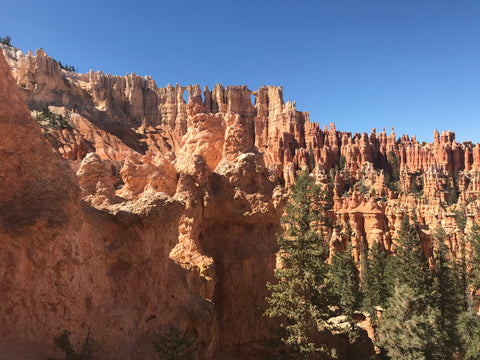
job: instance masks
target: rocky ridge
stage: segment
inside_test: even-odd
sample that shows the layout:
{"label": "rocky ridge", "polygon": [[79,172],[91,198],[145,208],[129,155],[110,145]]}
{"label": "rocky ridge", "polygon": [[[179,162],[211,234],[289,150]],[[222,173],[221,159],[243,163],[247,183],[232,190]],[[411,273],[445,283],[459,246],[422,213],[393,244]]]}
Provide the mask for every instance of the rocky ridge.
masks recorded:
{"label": "rocky ridge", "polygon": [[[2,101],[2,125],[13,127],[2,133],[23,135],[1,139],[9,160],[0,175],[12,188],[5,188],[0,205],[3,209],[0,253],[8,259],[14,254],[15,261],[5,261],[4,295],[0,308],[15,308],[0,321],[24,327],[33,317],[45,320],[51,329],[44,331],[41,340],[48,341],[67,325],[81,335],[89,329],[96,339],[102,326],[109,330],[97,340],[105,352],[122,358],[122,345],[148,352],[145,345],[132,346],[134,339],[147,338],[169,323],[176,322],[201,339],[201,355],[207,359],[220,350],[230,350],[268,337],[268,325],[258,309],[264,307],[265,283],[273,277],[276,247],[275,234],[279,232],[286,191],[298,171],[309,170],[328,188],[333,199],[331,215],[337,225],[327,236],[333,250],[345,247],[348,240],[344,235],[347,225],[353,229],[353,244],[379,242],[389,252],[404,215],[418,220],[425,251],[430,256],[432,231],[439,223],[447,230],[449,248],[456,253],[467,228],[479,220],[480,144],[456,143],[454,132],[434,132],[434,143],[419,143],[416,138],[373,129],[370,134],[352,134],[310,122],[308,112],[297,111],[295,102],[283,102],[281,87],[265,86],[253,92],[245,86],[216,87],[212,90],[195,85],[158,88],[151,78],[134,75],[116,76],[91,71],[85,75],[66,71],[41,49],[27,55],[10,47],[1,47],[13,75],[2,65],[6,80],[1,89],[12,89],[14,80],[31,112],[49,104],[50,110],[66,117],[70,127],[45,131],[43,139],[16,91],[8,91]],[[33,278],[43,282],[45,294],[41,304],[31,305],[34,282],[29,271],[39,266],[46,270]],[[25,141],[24,133],[31,134],[31,142],[40,145],[34,156],[20,144]],[[63,308],[59,319],[46,321],[54,306]],[[30,325],[26,339],[30,342],[38,329]],[[13,250],[23,240],[27,254]],[[42,206],[26,210],[36,197]],[[121,333],[113,330],[118,323],[125,324]],[[18,219],[35,210],[27,222]],[[36,242],[26,235],[35,232]]]}

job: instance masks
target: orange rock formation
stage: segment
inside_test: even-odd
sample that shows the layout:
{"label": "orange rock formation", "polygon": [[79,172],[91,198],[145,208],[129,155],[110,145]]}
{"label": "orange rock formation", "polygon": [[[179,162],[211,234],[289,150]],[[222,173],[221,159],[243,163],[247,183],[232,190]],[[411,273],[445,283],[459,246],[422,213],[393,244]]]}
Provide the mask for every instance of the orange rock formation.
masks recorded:
{"label": "orange rock formation", "polygon": [[[454,132],[434,132],[434,143],[420,144],[415,137],[377,132],[358,134],[337,131],[333,123],[323,129],[309,119],[308,112],[297,111],[295,102],[283,102],[281,87],[264,86],[254,92],[243,86],[205,88],[203,93],[198,85],[158,88],[151,78],[134,75],[114,76],[97,72],[82,74],[65,71],[42,50],[26,55],[11,47],[2,46],[7,62],[0,56],[0,122],[2,126],[0,174],[0,271],[0,310],[0,341],[8,342],[10,351],[15,351],[15,344],[47,344],[66,327],[79,341],[89,330],[99,349],[107,358],[151,358],[150,338],[173,322],[199,338],[201,358],[209,358],[220,350],[230,350],[268,337],[268,324],[258,309],[265,306],[266,282],[272,279],[275,265],[276,240],[288,188],[299,170],[310,170],[321,183],[328,184],[333,200],[331,215],[338,227],[326,235],[333,249],[342,249],[348,241],[369,246],[377,240],[390,252],[403,217],[417,218],[426,254],[430,254],[432,229],[441,223],[447,231],[449,247],[456,252],[467,229],[480,217],[480,144],[456,143]],[[33,112],[48,103],[51,111],[65,116],[70,127],[42,133],[24,102]],[[459,227],[457,213],[466,214],[467,228]],[[350,240],[343,235],[347,225],[354,231]],[[39,354],[46,354],[52,349],[39,347]],[[182,99],[187,90],[188,102]]]}

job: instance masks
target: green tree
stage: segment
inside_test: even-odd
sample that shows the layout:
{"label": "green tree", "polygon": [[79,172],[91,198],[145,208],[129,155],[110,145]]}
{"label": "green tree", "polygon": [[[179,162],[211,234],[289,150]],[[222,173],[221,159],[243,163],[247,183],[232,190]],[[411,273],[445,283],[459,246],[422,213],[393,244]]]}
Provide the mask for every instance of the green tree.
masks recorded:
{"label": "green tree", "polygon": [[352,185],[352,179],[350,171],[348,169],[344,169],[343,174],[344,174],[345,186],[345,192],[348,192]]}
{"label": "green tree", "polygon": [[381,318],[378,323],[377,333],[378,337],[377,345],[385,349],[390,358],[396,360],[424,360],[433,359],[430,354],[430,350],[432,347],[431,340],[435,325],[435,311],[423,301],[419,301],[415,291],[410,288],[406,285],[400,285],[395,288],[393,296],[389,300],[387,310],[383,313]]}
{"label": "green tree", "polygon": [[370,278],[370,265],[369,252],[364,242],[362,241],[360,251],[360,278],[361,290],[362,308],[371,314],[374,314],[373,304],[371,292],[371,284],[372,282]]}
{"label": "green tree", "polygon": [[416,172],[412,177],[412,184],[411,193],[415,194],[415,197],[418,198],[423,196],[423,175],[421,175],[421,173]]}
{"label": "green tree", "polygon": [[468,262],[468,269],[465,264],[461,269],[467,275],[462,287],[466,294],[465,298],[467,303],[466,310],[458,316],[457,328],[459,339],[461,342],[461,354],[465,360],[480,359],[480,317],[473,311],[471,293],[480,289],[480,227],[475,221],[466,237],[466,241],[470,244],[468,253],[463,245],[462,260],[462,265]]}
{"label": "green tree", "polygon": [[474,290],[480,289],[480,226],[476,223],[474,223],[467,237],[467,242],[468,240],[470,246],[470,250],[467,256],[470,267],[467,275],[469,282],[469,286]]}
{"label": "green tree", "polygon": [[466,311],[461,313],[458,319],[457,324],[457,329],[460,341],[462,342],[462,347],[460,355],[464,360],[476,360],[480,359],[480,318],[477,314],[472,311]]}
{"label": "green tree", "polygon": [[352,254],[351,242],[344,251],[335,253],[332,258],[329,275],[330,281],[330,286],[334,295],[335,295],[340,306],[342,313],[350,317],[352,317],[355,310],[358,310],[361,299],[361,295],[359,287],[359,273]]}
{"label": "green tree", "polygon": [[162,360],[193,360],[195,357],[195,353],[197,348],[196,341],[184,333],[176,326],[172,325],[166,332],[159,337],[159,339],[152,342],[155,350]]}
{"label": "green tree", "polygon": [[391,176],[393,181],[398,181],[400,177],[400,169],[398,157],[396,155],[392,150],[388,154],[388,162],[390,166],[391,170]]}
{"label": "green tree", "polygon": [[398,188],[397,183],[399,181],[400,177],[400,166],[398,158],[394,152],[392,151],[388,152],[387,160],[390,172],[386,174],[386,183],[390,190],[395,191],[393,192],[398,192]]}
{"label": "green tree", "polygon": [[2,38],[0,38],[0,41],[3,45],[12,46],[11,43],[11,37],[7,35],[6,37]]}
{"label": "green tree", "polygon": [[433,306],[438,310],[436,313],[435,345],[433,351],[435,359],[452,359],[458,348],[458,338],[456,325],[458,317],[461,311],[466,309],[463,305],[464,301],[463,291],[460,287],[460,282],[456,270],[450,257],[450,252],[445,243],[446,233],[440,225],[435,231],[434,275]]}
{"label": "green tree", "polygon": [[449,176],[447,176],[446,183],[446,187],[445,191],[447,192],[447,205],[451,205],[458,202],[458,194],[455,188],[455,186],[452,186],[451,181]]}
{"label": "green tree", "polygon": [[463,302],[467,310],[472,308],[472,306],[470,294],[470,290],[468,278],[467,257],[467,252],[466,245],[465,236],[462,235],[460,245],[460,257],[456,264],[456,268],[459,275],[459,285],[464,297]]}
{"label": "green tree", "polygon": [[456,222],[459,228],[463,231],[465,231],[467,220],[464,207],[462,207],[459,209],[454,211],[455,217]]}
{"label": "green tree", "polygon": [[369,275],[370,285],[369,285],[371,296],[370,294],[372,305],[375,306],[385,307],[387,303],[388,296],[388,292],[387,285],[385,279],[385,275],[387,259],[387,254],[378,241],[375,241],[372,246],[369,252]]}
{"label": "green tree", "polygon": [[36,114],[35,119],[46,133],[53,129],[60,129],[71,128],[71,127],[65,117],[59,114],[56,114],[50,111],[49,107],[45,104]]}
{"label": "green tree", "polygon": [[309,151],[308,162],[310,171],[313,171],[315,168],[316,163],[315,162],[315,155],[312,147],[310,143],[309,147]]}
{"label": "green tree", "polygon": [[[396,255],[388,257],[385,272],[385,280],[390,296],[385,313],[383,314],[378,328],[379,346],[383,346],[389,355],[394,359],[434,359],[432,353],[435,342],[435,331],[436,309],[431,306],[432,300],[433,280],[429,265],[421,246],[416,226],[409,223],[409,217],[405,216],[402,221],[394,249]],[[406,350],[402,356],[399,352],[404,344]]]}
{"label": "green tree", "polygon": [[286,344],[296,347],[302,356],[306,358],[314,358],[325,351],[324,345],[318,341],[319,334],[328,329],[327,319],[331,317],[332,313],[331,306],[333,302],[327,283],[328,265],[328,248],[322,236],[321,227],[326,223],[325,214],[325,201],[324,194],[305,171],[296,181],[291,192],[285,215],[282,220],[285,226],[282,234],[278,237],[279,253],[283,266],[275,271],[275,276],[279,281],[275,284],[267,284],[271,294],[267,299],[269,306],[265,313],[268,317],[279,317],[286,334],[283,340]]}
{"label": "green tree", "polygon": [[339,170],[341,171],[345,169],[346,163],[346,159],[344,155],[340,155],[337,161],[337,165]]}
{"label": "green tree", "polygon": [[432,289],[432,277],[428,262],[423,251],[415,224],[411,226],[407,214],[402,220],[400,229],[394,250],[396,255],[388,258],[386,269],[386,282],[390,294],[393,294],[395,289],[399,285],[406,285],[414,292],[416,297],[421,297],[428,302]]}

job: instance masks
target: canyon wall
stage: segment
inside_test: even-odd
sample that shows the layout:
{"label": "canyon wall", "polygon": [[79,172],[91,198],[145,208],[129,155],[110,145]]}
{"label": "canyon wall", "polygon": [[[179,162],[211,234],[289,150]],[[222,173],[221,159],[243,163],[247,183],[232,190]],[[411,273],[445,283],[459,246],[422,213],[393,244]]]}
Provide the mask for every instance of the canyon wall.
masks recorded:
{"label": "canyon wall", "polygon": [[[446,228],[450,250],[457,252],[470,226],[480,218],[480,145],[456,142],[454,133],[435,130],[433,143],[419,143],[415,137],[377,132],[358,134],[337,131],[333,123],[321,129],[305,112],[297,111],[295,102],[283,102],[282,87],[264,86],[253,92],[245,86],[216,86],[211,90],[195,85],[158,88],[153,79],[136,75],[116,76],[91,71],[85,74],[66,71],[42,50],[27,54],[1,44],[6,62],[0,54],[0,122],[2,127],[0,175],[0,246],[1,266],[0,323],[5,324],[0,339],[8,343],[13,355],[26,343],[37,346],[39,355],[53,350],[46,345],[64,329],[70,329],[77,343],[89,332],[99,352],[108,358],[152,358],[151,339],[173,323],[199,339],[200,358],[210,358],[221,351],[233,351],[269,337],[269,322],[261,316],[267,294],[265,283],[272,280],[275,266],[276,241],[288,189],[299,170],[309,170],[333,197],[330,215],[338,225],[326,236],[333,250],[343,249],[349,240],[355,244],[380,242],[386,251],[391,251],[403,216],[417,219],[426,255],[432,252],[432,231],[438,224]],[[37,125],[33,119],[44,108],[65,118],[66,124]],[[354,232],[348,239],[343,236],[348,225]]]}
{"label": "canyon wall", "polygon": [[[184,203],[165,194],[156,192],[146,193],[134,200],[120,202],[114,207],[99,209],[81,201],[82,192],[88,191],[88,186],[106,165],[93,154],[82,164],[78,180],[68,163],[53,150],[32,118],[13,79],[2,55],[0,55],[0,125],[2,129],[0,140],[0,176],[2,183],[0,190],[0,311],[0,359],[43,359],[52,353],[52,339],[66,329],[70,329],[74,344],[82,344],[88,333],[100,357],[126,359],[142,357],[152,358],[150,341],[152,335],[160,333],[163,327],[174,321],[184,328],[194,331],[204,341],[200,343],[200,351],[207,355],[214,352],[218,335],[215,311],[211,302],[197,294],[203,286],[202,281],[193,282],[169,257],[170,250],[178,243],[178,222],[185,208]],[[90,166],[89,176],[82,176],[82,171]]]}
{"label": "canyon wall", "polygon": [[[133,127],[129,116],[115,108],[115,98],[108,113],[100,108],[95,93],[105,94],[109,76],[73,74],[80,85],[94,92],[88,93],[72,84],[55,62],[39,50],[36,55],[6,54],[13,76],[2,56],[0,62],[2,73],[1,91],[2,161],[0,174],[2,179],[0,246],[2,279],[0,355],[10,359],[43,358],[53,352],[52,339],[66,329],[71,330],[73,343],[81,344],[89,334],[97,355],[112,359],[154,358],[151,340],[174,324],[198,340],[199,358],[211,358],[216,352],[269,337],[268,320],[261,316],[267,294],[265,283],[272,279],[275,265],[276,235],[280,230],[279,221],[286,198],[285,191],[271,175],[251,136],[250,125],[238,113],[218,114],[198,112],[194,103],[182,106],[177,117],[171,106],[162,113],[167,119],[156,127],[144,118],[137,129]],[[51,110],[67,118],[68,127],[43,129],[33,120],[25,101],[34,112],[48,104]],[[173,102],[168,96],[181,88],[158,95]],[[126,84],[120,79],[111,77],[112,84]],[[70,107],[74,100],[79,108]],[[172,119],[171,128],[164,124]],[[87,78],[97,79],[93,85]]]}

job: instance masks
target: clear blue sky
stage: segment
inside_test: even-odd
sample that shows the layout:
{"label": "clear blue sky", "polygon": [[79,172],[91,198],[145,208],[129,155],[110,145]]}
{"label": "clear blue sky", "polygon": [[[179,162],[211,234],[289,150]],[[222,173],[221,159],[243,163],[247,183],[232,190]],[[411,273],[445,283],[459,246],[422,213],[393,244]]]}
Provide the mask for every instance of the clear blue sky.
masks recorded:
{"label": "clear blue sky", "polygon": [[357,132],[370,132],[371,128],[395,127],[396,134],[416,134],[419,140],[432,141],[434,128],[456,131],[458,141],[470,140],[480,143],[480,1],[369,0],[291,1],[276,0],[158,1],[50,1],[1,0],[0,36],[11,35],[14,45],[25,51],[42,46],[49,55],[84,72],[90,69],[121,75],[133,72],[140,75],[151,75],[160,87],[170,83],[208,85],[211,89],[217,82],[226,85],[248,85],[253,91],[263,84],[283,86],[285,102],[289,98],[297,101],[297,109],[310,112],[311,119],[322,124],[335,122],[338,130]]}

